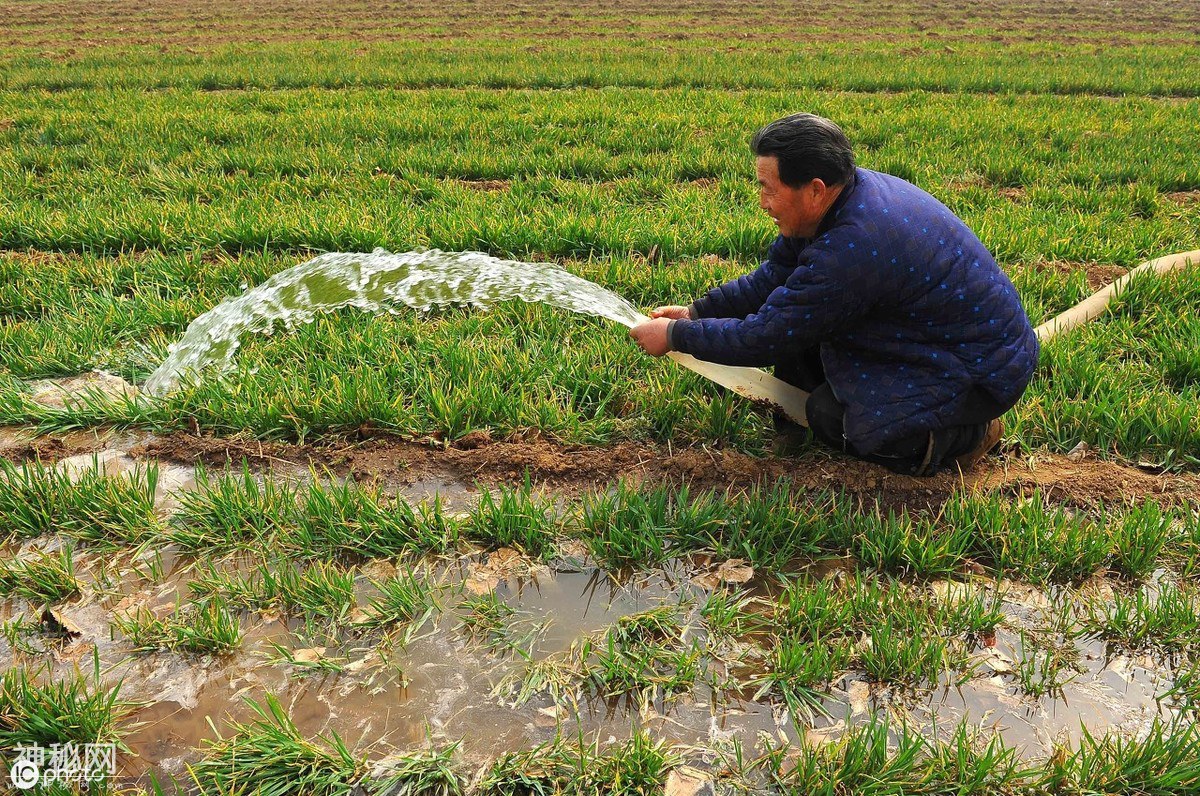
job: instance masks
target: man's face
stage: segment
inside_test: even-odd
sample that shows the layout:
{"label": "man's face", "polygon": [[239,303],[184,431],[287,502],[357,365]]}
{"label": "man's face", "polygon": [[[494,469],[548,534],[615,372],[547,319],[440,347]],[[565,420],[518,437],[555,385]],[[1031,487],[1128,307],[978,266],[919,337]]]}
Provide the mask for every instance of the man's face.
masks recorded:
{"label": "man's face", "polygon": [[821,179],[815,179],[796,189],[783,183],[779,178],[778,158],[771,156],[758,156],[756,160],[756,168],[760,189],[760,207],[774,219],[782,235],[786,237],[813,238],[826,209],[824,202],[828,190]]}

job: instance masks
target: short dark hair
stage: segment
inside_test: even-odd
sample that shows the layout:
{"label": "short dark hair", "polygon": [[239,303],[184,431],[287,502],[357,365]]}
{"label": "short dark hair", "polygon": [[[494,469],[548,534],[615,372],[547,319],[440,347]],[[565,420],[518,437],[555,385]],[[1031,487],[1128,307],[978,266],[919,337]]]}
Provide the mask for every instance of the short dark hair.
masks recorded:
{"label": "short dark hair", "polygon": [[828,119],[809,113],[797,113],[774,121],[759,130],[751,140],[751,149],[757,157],[777,157],[781,182],[791,187],[799,187],[818,177],[828,185],[840,185],[849,180],[854,171],[855,161],[849,140],[838,126]]}

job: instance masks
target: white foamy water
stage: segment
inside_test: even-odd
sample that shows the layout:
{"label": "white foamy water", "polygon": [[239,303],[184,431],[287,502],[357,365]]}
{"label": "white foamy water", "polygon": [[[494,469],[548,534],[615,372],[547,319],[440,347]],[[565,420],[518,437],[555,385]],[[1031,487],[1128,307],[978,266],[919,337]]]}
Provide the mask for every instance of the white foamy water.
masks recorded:
{"label": "white foamy water", "polygon": [[624,298],[596,284],[550,265],[499,259],[480,252],[444,252],[436,250],[395,254],[379,248],[370,253],[328,253],[276,274],[262,284],[224,302],[193,320],[180,340],[170,347],[168,358],[150,375],[142,391],[160,397],[175,388],[182,379],[208,367],[228,368],[245,333],[268,333],[282,326],[286,331],[311,321],[316,315],[349,306],[371,312],[396,312],[402,305],[423,311],[439,305],[464,304],[486,307],[496,302],[514,300],[545,303],[571,311],[603,317],[630,327],[648,319]]}

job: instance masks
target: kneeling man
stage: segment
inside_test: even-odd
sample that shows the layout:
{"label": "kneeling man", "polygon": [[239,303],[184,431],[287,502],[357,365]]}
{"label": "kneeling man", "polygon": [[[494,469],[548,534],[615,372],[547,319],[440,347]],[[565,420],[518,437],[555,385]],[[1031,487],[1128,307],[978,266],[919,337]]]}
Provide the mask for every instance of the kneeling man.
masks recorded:
{"label": "kneeling man", "polygon": [[932,475],[945,466],[969,467],[993,448],[1003,432],[998,418],[1017,402],[1031,379],[1039,355],[1039,344],[1013,285],[974,233],[941,202],[901,178],[856,167],[849,142],[837,124],[803,112],[770,123],[752,138],[762,206],[780,228],[765,263],[752,273],[715,288],[689,306],[661,306],[629,333],[646,352],[659,357],[671,349],[721,364],[774,367],[777,377],[811,393],[806,406],[811,432],[823,442],[849,454],[911,475]]}

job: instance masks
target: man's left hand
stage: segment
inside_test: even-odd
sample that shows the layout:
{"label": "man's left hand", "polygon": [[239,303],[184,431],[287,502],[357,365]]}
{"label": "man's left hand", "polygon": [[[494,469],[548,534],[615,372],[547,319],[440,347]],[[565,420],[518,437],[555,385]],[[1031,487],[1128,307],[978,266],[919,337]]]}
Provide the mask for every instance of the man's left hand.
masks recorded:
{"label": "man's left hand", "polygon": [[654,319],[640,324],[630,329],[630,337],[647,353],[656,357],[662,356],[671,350],[667,332],[671,320],[665,317]]}

